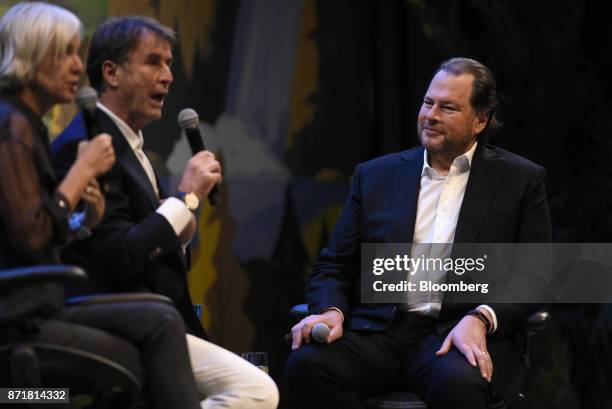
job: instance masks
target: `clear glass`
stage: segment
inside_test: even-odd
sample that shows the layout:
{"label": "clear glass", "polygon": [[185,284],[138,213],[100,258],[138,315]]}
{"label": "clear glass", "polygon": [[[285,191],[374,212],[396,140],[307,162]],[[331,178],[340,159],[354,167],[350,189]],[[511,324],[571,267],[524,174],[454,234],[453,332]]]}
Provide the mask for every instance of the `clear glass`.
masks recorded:
{"label": "clear glass", "polygon": [[263,352],[245,352],[241,354],[242,358],[248,361],[262,370],[267,373],[269,373],[268,360],[267,353]]}

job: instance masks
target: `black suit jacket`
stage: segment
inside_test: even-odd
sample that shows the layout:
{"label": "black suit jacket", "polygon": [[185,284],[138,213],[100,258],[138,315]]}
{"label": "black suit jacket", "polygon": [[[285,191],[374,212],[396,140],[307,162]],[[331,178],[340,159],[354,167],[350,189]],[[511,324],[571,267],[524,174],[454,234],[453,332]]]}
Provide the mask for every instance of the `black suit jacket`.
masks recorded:
{"label": "black suit jacket", "polygon": [[[195,335],[205,338],[205,332],[193,308],[187,285],[188,260],[172,227],[164,217],[155,212],[160,203],[146,174],[126,139],[111,119],[101,111],[97,110],[102,132],[111,134],[117,159],[117,163],[105,177],[106,193],[106,210],[102,221],[94,230],[90,238],[75,243],[64,250],[62,256],[65,261],[83,266],[89,273],[93,281],[91,287],[79,291],[137,291],[148,290],[170,297],[183,317],[189,331]],[[79,142],[86,136],[82,115],[78,114],[64,131],[53,143],[52,150],[55,168],[60,175],[65,174],[75,159]],[[165,192],[159,192],[163,199]]]}
{"label": "black suit jacket", "polygon": [[[356,166],[348,200],[337,223],[328,247],[322,251],[308,280],[306,294],[311,312],[316,313],[331,307],[339,308],[345,316],[345,325],[348,329],[381,331],[388,327],[399,309],[396,304],[364,304],[360,302],[360,243],[411,243],[413,238],[424,150],[421,146],[405,151],[384,156]],[[525,159],[499,148],[479,144],[475,152],[456,228],[455,242],[494,243],[546,243],[551,241],[551,225],[545,190],[545,172],[543,168]],[[522,362],[518,349],[508,336],[515,332],[521,318],[536,308],[533,304],[492,304],[499,323],[498,329],[489,347],[495,366],[500,363],[508,369],[497,371],[494,379],[507,384],[513,382],[517,363]],[[452,328],[474,305],[443,303],[437,330],[442,334]],[[546,282],[525,282],[527,288],[540,291]],[[524,280],[534,280],[533,275]]]}

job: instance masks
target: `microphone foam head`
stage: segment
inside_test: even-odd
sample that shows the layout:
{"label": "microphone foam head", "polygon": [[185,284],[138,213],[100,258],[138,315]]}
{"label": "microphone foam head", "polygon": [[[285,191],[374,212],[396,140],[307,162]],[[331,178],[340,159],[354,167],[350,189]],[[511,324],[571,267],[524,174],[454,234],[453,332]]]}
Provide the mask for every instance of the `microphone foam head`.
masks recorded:
{"label": "microphone foam head", "polygon": [[95,89],[91,87],[82,87],[77,93],[75,101],[78,107],[82,110],[95,110],[98,97],[97,93]]}
{"label": "microphone foam head", "polygon": [[183,129],[197,128],[199,124],[199,117],[196,111],[190,108],[185,108],[179,112],[177,120],[180,127]]}
{"label": "microphone foam head", "polygon": [[311,333],[312,338],[317,342],[320,343],[326,343],[330,332],[330,330],[329,326],[324,323],[318,323],[313,326]]}

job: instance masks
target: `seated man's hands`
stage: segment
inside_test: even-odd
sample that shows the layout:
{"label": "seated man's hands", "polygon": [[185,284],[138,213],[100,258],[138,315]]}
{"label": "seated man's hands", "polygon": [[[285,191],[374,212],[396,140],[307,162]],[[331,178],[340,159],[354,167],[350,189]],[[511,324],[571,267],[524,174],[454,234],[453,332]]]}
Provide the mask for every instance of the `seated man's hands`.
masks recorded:
{"label": "seated man's hands", "polygon": [[292,350],[297,350],[302,346],[303,342],[310,343],[311,339],[311,332],[314,325],[318,323],[325,323],[330,329],[330,333],[326,341],[327,343],[331,343],[342,337],[343,333],[342,322],[343,324],[343,318],[341,313],[332,309],[323,312],[322,314],[316,315],[311,315],[303,319],[292,328]]}
{"label": "seated man's hands", "polygon": [[181,182],[179,183],[178,190],[182,192],[192,192],[196,194],[201,201],[206,198],[215,185],[221,183],[222,179],[220,163],[216,160],[214,154],[209,151],[201,151],[192,157],[187,163],[182,176]]}
{"label": "seated man's hands", "polygon": [[483,322],[473,315],[467,315],[451,330],[445,339],[440,348],[436,353],[437,356],[442,356],[449,352],[454,345],[466,358],[471,365],[479,368],[482,376],[490,382],[493,371],[493,364],[487,350],[486,339],[487,328]]}

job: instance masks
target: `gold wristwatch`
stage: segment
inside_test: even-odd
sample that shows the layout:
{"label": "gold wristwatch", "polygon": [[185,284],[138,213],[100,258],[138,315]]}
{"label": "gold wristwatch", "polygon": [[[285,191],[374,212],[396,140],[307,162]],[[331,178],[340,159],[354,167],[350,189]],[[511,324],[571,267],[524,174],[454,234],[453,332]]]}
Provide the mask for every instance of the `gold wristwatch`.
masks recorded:
{"label": "gold wristwatch", "polygon": [[193,212],[194,212],[199,208],[200,202],[200,201],[197,195],[193,192],[186,193],[184,192],[178,192],[176,196],[178,198],[184,202],[187,208]]}

